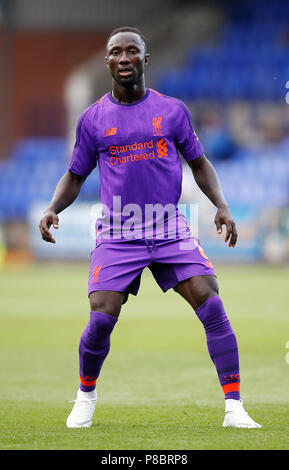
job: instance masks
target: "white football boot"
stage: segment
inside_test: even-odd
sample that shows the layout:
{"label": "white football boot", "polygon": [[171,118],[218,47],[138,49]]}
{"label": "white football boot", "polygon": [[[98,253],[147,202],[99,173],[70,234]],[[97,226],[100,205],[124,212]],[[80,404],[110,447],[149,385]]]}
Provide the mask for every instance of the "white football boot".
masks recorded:
{"label": "white football boot", "polygon": [[244,409],[242,400],[226,399],[225,402],[225,416],[223,424],[223,427],[247,428],[261,428],[262,426],[251,419],[247,412]]}
{"label": "white football boot", "polygon": [[84,392],[78,389],[77,395],[77,399],[73,401],[74,405],[72,410],[66,421],[66,425],[68,428],[72,428],[91,427],[97,399],[97,394],[95,390],[92,392]]}

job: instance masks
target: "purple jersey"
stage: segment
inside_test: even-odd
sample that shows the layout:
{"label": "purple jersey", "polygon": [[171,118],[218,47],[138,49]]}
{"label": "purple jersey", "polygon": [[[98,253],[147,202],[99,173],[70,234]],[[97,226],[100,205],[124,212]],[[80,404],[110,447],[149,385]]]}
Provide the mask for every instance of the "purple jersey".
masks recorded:
{"label": "purple jersey", "polygon": [[[79,120],[76,133],[76,142],[68,169],[72,172],[82,176],[88,176],[98,163],[99,167],[101,189],[100,190],[101,201],[104,207],[103,216],[97,223],[99,232],[103,237],[108,233],[112,236],[112,228],[121,230],[113,230],[113,238],[124,238],[123,233],[131,233],[132,224],[137,235],[132,238],[160,238],[157,232],[146,232],[149,226],[158,224],[158,219],[163,218],[165,226],[165,237],[176,238],[183,232],[189,233],[185,217],[177,209],[182,187],[182,169],[179,153],[187,160],[193,160],[203,155],[204,150],[193,128],[189,111],[182,101],[163,95],[151,89],[147,89],[144,97],[139,101],[129,104],[118,103],[109,92],[84,111]],[[168,226],[172,207],[174,208],[178,222],[177,234],[173,237],[168,236]],[[140,231],[135,230],[137,226]]]}

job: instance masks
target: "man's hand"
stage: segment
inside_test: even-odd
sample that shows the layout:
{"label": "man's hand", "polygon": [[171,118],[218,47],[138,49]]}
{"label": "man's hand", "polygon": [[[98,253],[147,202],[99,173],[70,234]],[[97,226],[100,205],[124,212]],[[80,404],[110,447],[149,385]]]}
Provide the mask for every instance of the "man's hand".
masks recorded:
{"label": "man's hand", "polygon": [[229,208],[227,204],[216,172],[213,166],[204,155],[191,161],[187,161],[192,170],[194,178],[199,187],[208,198],[218,209],[216,216],[214,221],[216,225],[218,234],[222,234],[222,225],[226,225],[226,229],[225,242],[229,241],[229,247],[235,247],[237,240],[237,230]]}
{"label": "man's hand", "polygon": [[55,229],[58,229],[58,224],[59,220],[57,214],[59,213],[71,205],[78,195],[82,185],[85,181],[86,177],[75,174],[68,170],[61,178],[57,184],[52,199],[44,213],[44,215],[41,220],[39,226],[40,231],[42,236],[42,239],[48,242],[55,243],[55,240],[52,235],[49,229],[52,224]]}
{"label": "man's hand", "polygon": [[229,241],[229,247],[235,247],[237,240],[238,235],[237,232],[236,226],[231,214],[229,207],[224,205],[224,206],[219,207],[214,221],[216,225],[218,234],[222,234],[222,225],[226,225],[226,227],[225,242]]}
{"label": "man's hand", "polygon": [[44,215],[41,219],[39,226],[40,231],[42,236],[42,239],[48,242],[55,243],[56,243],[55,239],[53,238],[52,234],[49,230],[49,229],[52,224],[55,229],[58,229],[58,225],[59,219],[57,215],[54,211],[50,210],[46,210],[48,211],[45,211]]}

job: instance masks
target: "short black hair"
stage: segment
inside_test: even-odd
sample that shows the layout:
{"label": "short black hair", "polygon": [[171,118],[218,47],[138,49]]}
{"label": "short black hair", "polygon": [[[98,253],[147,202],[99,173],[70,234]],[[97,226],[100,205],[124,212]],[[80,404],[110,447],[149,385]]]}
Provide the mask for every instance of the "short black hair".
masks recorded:
{"label": "short black hair", "polygon": [[145,47],[145,53],[147,50],[147,42],[145,37],[140,30],[134,27],[127,26],[123,26],[121,27],[115,28],[110,34],[106,42],[106,48],[108,44],[108,43],[112,36],[122,32],[131,32],[136,34],[140,36],[140,37],[144,43]]}

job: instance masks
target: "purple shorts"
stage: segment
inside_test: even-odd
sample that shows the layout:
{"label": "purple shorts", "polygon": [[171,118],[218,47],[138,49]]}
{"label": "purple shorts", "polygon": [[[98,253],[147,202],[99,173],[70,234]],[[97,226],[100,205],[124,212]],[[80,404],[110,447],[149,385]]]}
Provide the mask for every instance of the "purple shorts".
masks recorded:
{"label": "purple shorts", "polygon": [[129,294],[137,295],[139,289],[142,271],[146,266],[150,269],[157,283],[164,292],[171,288],[175,287],[178,283],[193,276],[206,275],[216,275],[212,264],[205,254],[197,238],[191,238],[183,240],[146,240],[118,241],[103,240],[91,253],[88,288],[88,296],[94,291],[110,290],[127,293],[123,303],[125,303]]}

